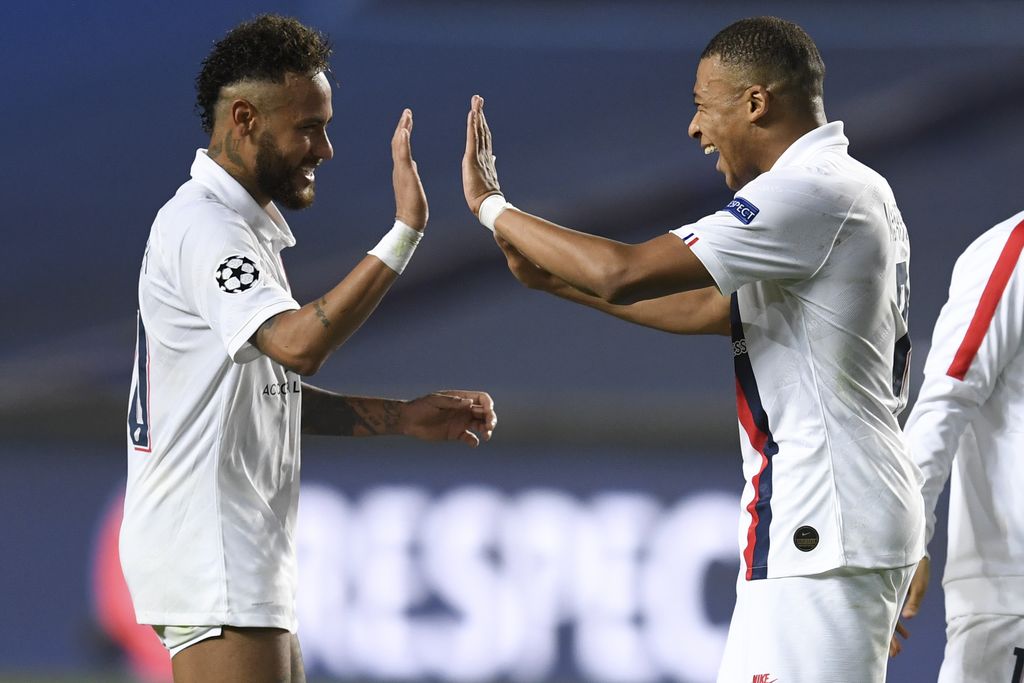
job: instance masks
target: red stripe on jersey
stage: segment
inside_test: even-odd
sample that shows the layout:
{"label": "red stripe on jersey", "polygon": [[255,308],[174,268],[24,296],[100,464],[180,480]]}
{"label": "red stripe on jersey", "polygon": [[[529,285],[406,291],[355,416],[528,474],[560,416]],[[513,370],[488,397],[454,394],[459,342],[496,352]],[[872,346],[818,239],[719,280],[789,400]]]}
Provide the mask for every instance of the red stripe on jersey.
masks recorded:
{"label": "red stripe on jersey", "polygon": [[751,521],[747,531],[747,543],[743,553],[744,562],[746,567],[745,578],[751,581],[754,561],[753,557],[757,527],[760,520],[757,509],[760,493],[760,479],[769,461],[763,450],[768,437],[756,427],[749,406],[737,379],[737,411],[740,422],[751,444],[761,456],[761,466],[758,472],[752,479],[753,496],[746,508],[751,517]]}
{"label": "red stripe on jersey", "polygon": [[1012,231],[995,265],[982,294],[974,314],[963,339],[946,374],[958,380],[963,380],[981,345],[1002,295],[1024,248],[1024,220]]}

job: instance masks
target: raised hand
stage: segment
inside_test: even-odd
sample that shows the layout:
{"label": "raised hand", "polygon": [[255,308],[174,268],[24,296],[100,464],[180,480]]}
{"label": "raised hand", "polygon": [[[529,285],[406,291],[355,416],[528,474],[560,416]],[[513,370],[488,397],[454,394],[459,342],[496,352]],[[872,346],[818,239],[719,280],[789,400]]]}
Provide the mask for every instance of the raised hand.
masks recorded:
{"label": "raised hand", "polygon": [[413,126],[413,118],[411,109],[404,109],[394,133],[391,144],[393,161],[393,183],[396,207],[395,217],[416,230],[421,231],[425,228],[429,214],[426,196],[418,174],[417,165],[412,157],[411,148],[411,134]]}
{"label": "raised hand", "polygon": [[487,393],[477,391],[450,390],[425,395],[402,405],[400,419],[400,433],[427,441],[461,441],[472,447],[478,446],[481,441],[489,441],[497,423],[493,400]]}
{"label": "raised hand", "polygon": [[478,95],[473,95],[471,102],[471,107],[467,117],[466,146],[462,163],[462,173],[464,192],[467,203],[474,215],[478,214],[480,205],[487,196],[500,193],[500,186],[498,182],[492,145],[491,134],[483,112],[484,100]]}

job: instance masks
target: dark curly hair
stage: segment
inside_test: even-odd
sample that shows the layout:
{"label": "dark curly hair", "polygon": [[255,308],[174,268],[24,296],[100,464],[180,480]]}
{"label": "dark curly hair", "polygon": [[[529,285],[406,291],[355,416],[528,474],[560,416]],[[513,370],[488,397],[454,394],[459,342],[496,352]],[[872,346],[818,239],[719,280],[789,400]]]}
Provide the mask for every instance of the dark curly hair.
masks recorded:
{"label": "dark curly hair", "polygon": [[803,29],[794,23],[775,17],[753,17],[740,20],[726,27],[711,40],[701,55],[701,59],[718,56],[723,64],[738,67],[763,85],[773,84],[781,90],[793,88],[805,95],[810,100],[823,97],[824,64],[815,43]]}
{"label": "dark curly hair", "polygon": [[283,83],[288,72],[312,76],[321,71],[329,71],[330,44],[326,36],[292,18],[269,14],[258,16],[252,20],[239,25],[214,44],[213,49],[203,61],[201,70],[195,81],[197,95],[195,108],[201,119],[203,129],[208,133],[212,132],[215,116],[215,110],[222,88],[247,80]]}

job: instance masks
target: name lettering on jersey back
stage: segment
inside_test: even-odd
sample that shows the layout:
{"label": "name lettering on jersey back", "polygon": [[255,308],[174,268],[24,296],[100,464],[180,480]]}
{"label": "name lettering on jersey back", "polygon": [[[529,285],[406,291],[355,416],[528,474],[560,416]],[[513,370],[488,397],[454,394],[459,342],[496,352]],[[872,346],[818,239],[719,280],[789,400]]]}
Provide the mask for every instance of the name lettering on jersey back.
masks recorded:
{"label": "name lettering on jersey back", "polygon": [[890,238],[892,242],[904,242],[908,241],[908,236],[906,227],[901,214],[895,203],[891,201],[886,201],[884,207],[890,232]]}
{"label": "name lettering on jersey back", "polygon": [[262,396],[285,396],[289,394],[296,394],[301,393],[301,382],[298,380],[291,380],[280,383],[269,383],[265,385],[262,391]]}

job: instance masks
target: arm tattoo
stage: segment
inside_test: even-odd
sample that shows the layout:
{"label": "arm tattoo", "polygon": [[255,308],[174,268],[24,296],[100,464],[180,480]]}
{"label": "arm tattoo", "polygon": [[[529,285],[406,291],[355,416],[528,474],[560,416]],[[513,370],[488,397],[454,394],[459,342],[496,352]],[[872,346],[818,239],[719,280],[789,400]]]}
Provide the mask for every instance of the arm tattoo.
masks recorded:
{"label": "arm tattoo", "polygon": [[308,434],[350,436],[367,436],[397,434],[400,415],[400,402],[384,399],[341,396],[329,393],[308,385],[303,385],[302,433]]}
{"label": "arm tattoo", "polygon": [[324,311],[322,305],[327,303],[325,298],[323,298],[319,301],[314,303],[315,312],[323,327],[326,328],[330,327],[331,323]]}
{"label": "arm tattoo", "polygon": [[265,337],[270,331],[273,326],[277,316],[275,315],[263,322],[251,338],[251,343],[262,351],[261,343],[262,343]]}

